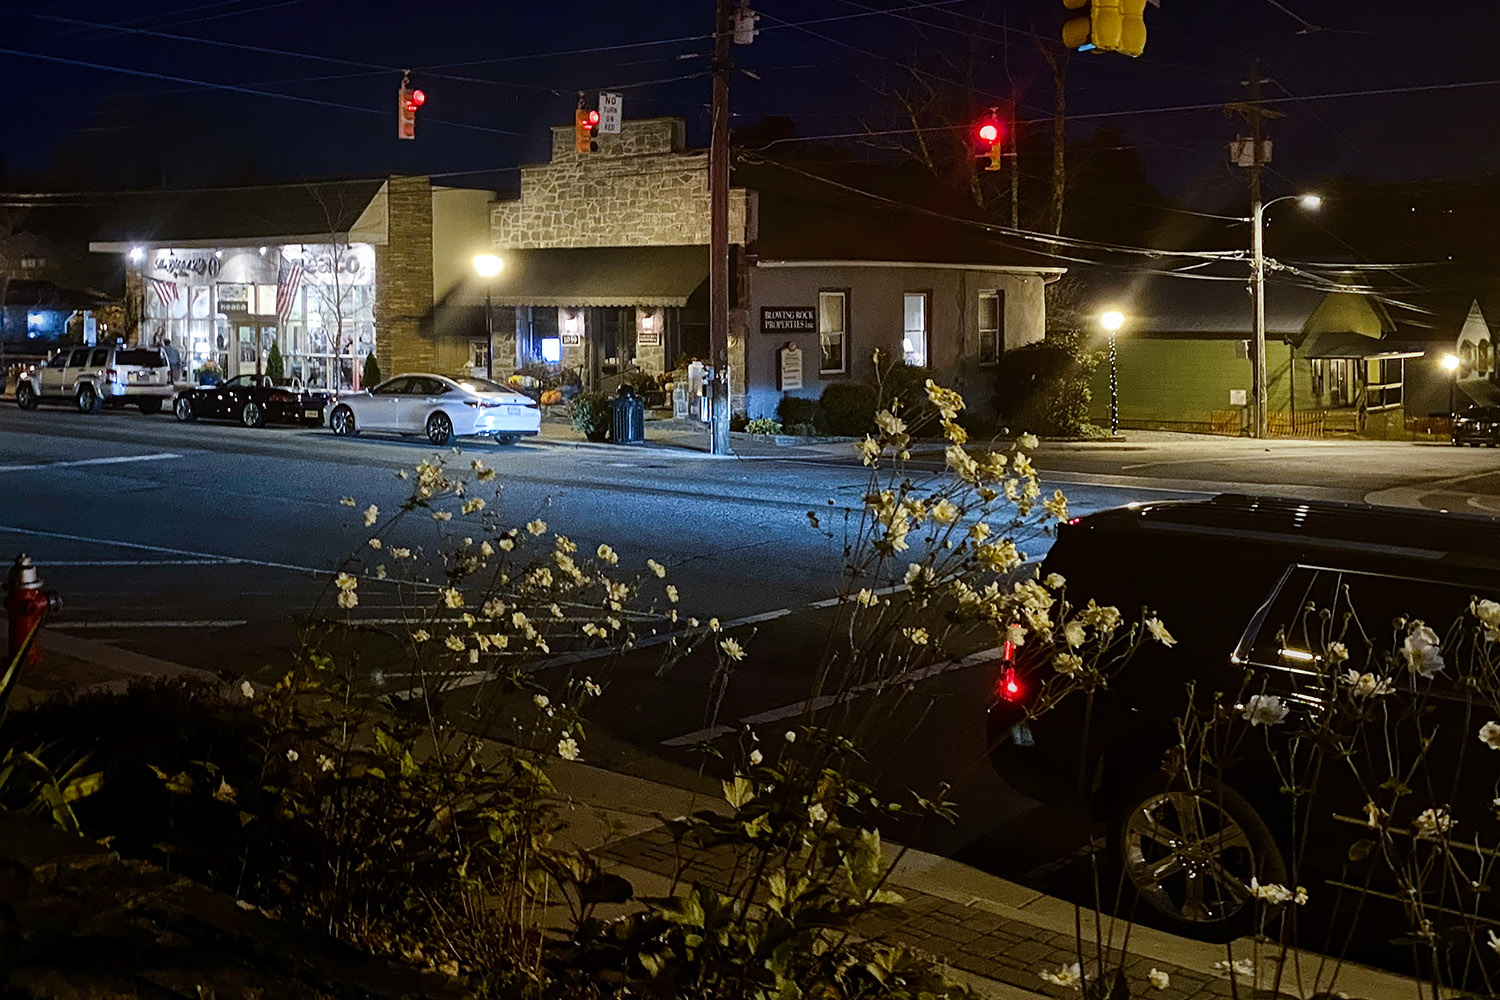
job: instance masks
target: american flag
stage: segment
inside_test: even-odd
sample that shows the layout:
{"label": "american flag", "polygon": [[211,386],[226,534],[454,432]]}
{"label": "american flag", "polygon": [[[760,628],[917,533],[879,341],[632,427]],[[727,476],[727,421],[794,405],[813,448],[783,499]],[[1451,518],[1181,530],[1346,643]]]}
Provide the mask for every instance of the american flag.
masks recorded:
{"label": "american flag", "polygon": [[288,320],[292,311],[304,277],[304,266],[301,260],[288,260],[283,257],[279,263],[276,299],[276,307],[279,324],[284,327]]}
{"label": "american flag", "polygon": [[164,307],[169,307],[179,297],[179,287],[175,281],[160,279],[149,276],[148,281],[159,300]]}

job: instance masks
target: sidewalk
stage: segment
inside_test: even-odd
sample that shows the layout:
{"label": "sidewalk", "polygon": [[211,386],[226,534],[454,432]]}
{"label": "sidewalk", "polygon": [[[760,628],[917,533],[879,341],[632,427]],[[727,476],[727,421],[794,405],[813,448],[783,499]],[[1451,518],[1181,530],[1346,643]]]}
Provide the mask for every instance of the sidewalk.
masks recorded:
{"label": "sidewalk", "polygon": [[[707,425],[692,422],[671,420],[652,420],[645,424],[645,443],[638,446],[621,446],[610,443],[588,442],[570,423],[543,419],[539,436],[531,440],[554,446],[606,451],[623,456],[644,451],[681,457],[722,460],[720,456],[712,456]],[[731,455],[726,459],[847,459],[852,455],[851,442],[845,439],[814,438],[804,439],[782,435],[770,436],[733,432],[730,436]]]}
{"label": "sidewalk", "polygon": [[[956,978],[982,996],[998,1000],[1078,996],[1078,991],[1046,984],[1039,975],[1080,961],[1074,920],[1082,920],[1084,942],[1094,941],[1092,911],[1077,913],[1073,905],[946,858],[907,849],[888,880],[904,902],[861,923],[860,933],[919,949],[944,960]],[[684,869],[661,818],[726,807],[721,800],[659,782],[559,759],[548,773],[566,802],[562,845],[593,850],[642,895],[665,895],[674,880],[713,882],[727,871],[731,859],[726,852],[698,853]],[[215,674],[48,630],[43,633],[44,664],[24,674],[13,699],[15,707],[81,691],[120,690],[139,680],[177,677],[216,681]],[[1214,965],[1226,959],[1225,948],[1137,926],[1131,929],[1126,970],[1133,996],[1180,1000],[1222,1000],[1250,995],[1248,975],[1235,987]],[[1345,963],[1333,984],[1325,971],[1318,992],[1371,1000],[1414,993],[1412,980]],[[1276,972],[1270,951],[1256,966],[1257,987],[1269,988]],[[1253,942],[1240,940],[1233,947],[1234,959],[1258,958]],[[1118,947],[1125,926],[1103,921],[1104,936]],[[1155,990],[1147,978],[1152,968],[1170,975],[1170,986]],[[1297,994],[1293,983],[1282,982],[1283,995],[1310,997],[1313,991]],[[1317,969],[1318,956],[1304,955],[1302,969]],[[1085,968],[1094,959],[1091,943],[1082,947]],[[894,860],[899,848],[887,843],[887,856]]]}

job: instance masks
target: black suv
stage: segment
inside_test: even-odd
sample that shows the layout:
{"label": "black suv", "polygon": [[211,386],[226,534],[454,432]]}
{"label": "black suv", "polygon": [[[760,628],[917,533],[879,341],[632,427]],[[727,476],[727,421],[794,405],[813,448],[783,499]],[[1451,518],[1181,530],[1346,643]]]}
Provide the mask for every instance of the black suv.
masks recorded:
{"label": "black suv", "polygon": [[[1064,575],[1068,600],[1118,606],[1127,624],[1146,610],[1159,617],[1178,642],[1171,646],[1149,641],[1099,692],[1070,694],[1045,713],[1029,711],[1054,668],[1025,647],[1002,670],[988,718],[991,761],[1011,787],[1047,804],[1107,825],[1107,862],[1133,896],[1172,929],[1211,939],[1243,934],[1257,911],[1249,882],[1306,886],[1313,902],[1383,911],[1383,929],[1412,918],[1494,926],[1500,910],[1494,894],[1446,884],[1424,886],[1416,896],[1379,862],[1374,823],[1385,826],[1401,850],[1426,850],[1423,823],[1450,831],[1455,856],[1482,839],[1470,860],[1474,871],[1490,872],[1500,828],[1500,753],[1488,748],[1480,726],[1499,718],[1496,669],[1473,610],[1475,601],[1500,597],[1500,520],[1351,504],[1225,495],[1210,500],[1151,503],[1103,511],[1063,525],[1040,573]],[[1369,706],[1391,737],[1327,766],[1294,836],[1292,799],[1265,750],[1285,753],[1292,740],[1353,705]],[[1187,712],[1189,684],[1199,707],[1223,692],[1233,726],[1262,699],[1275,696],[1282,723],[1249,728],[1237,749],[1188,800],[1179,771],[1163,765]],[[1398,649],[1414,629],[1417,618],[1439,631],[1445,668],[1423,676]],[[1409,765],[1430,735],[1425,764],[1405,794],[1380,781],[1379,769]],[[1345,627],[1349,661],[1326,640]],[[1345,671],[1373,672],[1361,692]],[[1334,628],[1310,642],[1320,620]],[[1391,686],[1371,695],[1370,686],[1388,678]],[[1372,819],[1372,802],[1391,807]]]}

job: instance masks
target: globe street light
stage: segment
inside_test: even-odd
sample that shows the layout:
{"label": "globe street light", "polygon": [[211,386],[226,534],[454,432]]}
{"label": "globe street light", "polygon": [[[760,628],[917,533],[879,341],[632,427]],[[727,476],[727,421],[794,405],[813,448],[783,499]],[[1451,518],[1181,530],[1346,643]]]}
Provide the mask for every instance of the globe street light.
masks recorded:
{"label": "globe street light", "polygon": [[494,339],[492,305],[492,290],[493,280],[503,269],[504,261],[494,254],[478,254],[473,259],[473,265],[478,275],[486,281],[485,321],[487,340],[486,378],[494,379]]}
{"label": "globe street light", "polygon": [[1118,390],[1116,352],[1116,335],[1123,325],[1125,317],[1122,312],[1115,310],[1108,310],[1100,315],[1100,322],[1108,334],[1110,404],[1109,409],[1111,436],[1118,433]]}
{"label": "globe street light", "polygon": [[1322,198],[1317,194],[1284,195],[1263,204],[1259,201],[1259,187],[1254,188],[1254,199],[1252,203],[1252,253],[1253,343],[1252,359],[1254,391],[1254,437],[1263,439],[1267,436],[1267,385],[1266,372],[1264,284],[1265,260],[1263,246],[1264,213],[1273,205],[1284,200],[1296,199],[1305,210],[1316,210],[1322,206]]}
{"label": "globe street light", "polygon": [[1456,419],[1456,385],[1461,365],[1461,360],[1457,355],[1449,353],[1442,356],[1440,363],[1443,368],[1452,374],[1449,382],[1450,396],[1449,403],[1450,423]]}

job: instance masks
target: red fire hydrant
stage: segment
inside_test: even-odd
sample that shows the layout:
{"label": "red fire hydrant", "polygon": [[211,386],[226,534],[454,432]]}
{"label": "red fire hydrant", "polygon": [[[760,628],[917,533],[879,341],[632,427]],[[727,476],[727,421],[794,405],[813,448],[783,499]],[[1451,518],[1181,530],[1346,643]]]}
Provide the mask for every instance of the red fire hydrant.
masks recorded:
{"label": "red fire hydrant", "polygon": [[[8,622],[8,650],[7,663],[13,660],[33,630],[39,628],[47,616],[61,610],[61,601],[55,590],[45,590],[35,565],[25,553],[17,557],[7,577],[5,603]],[[41,649],[39,641],[34,640],[24,662],[28,667],[41,663]]]}

